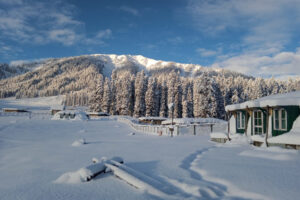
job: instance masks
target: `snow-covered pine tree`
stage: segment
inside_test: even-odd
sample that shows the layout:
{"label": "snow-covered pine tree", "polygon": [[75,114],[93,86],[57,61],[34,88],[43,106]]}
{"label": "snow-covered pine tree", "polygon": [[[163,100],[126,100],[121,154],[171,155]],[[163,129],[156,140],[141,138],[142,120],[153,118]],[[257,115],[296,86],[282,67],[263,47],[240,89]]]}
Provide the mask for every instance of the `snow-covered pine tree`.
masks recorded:
{"label": "snow-covered pine tree", "polygon": [[242,99],[240,98],[239,93],[237,88],[235,88],[233,94],[232,98],[231,99],[231,100],[233,104],[237,104],[242,102]]}
{"label": "snow-covered pine tree", "polygon": [[187,78],[185,78],[184,80],[183,78],[182,85],[182,92],[183,90],[182,97],[182,117],[186,118],[187,116],[188,118],[188,103],[187,98],[188,90],[189,82]]}
{"label": "snow-covered pine tree", "polygon": [[207,88],[209,83],[207,75],[203,74],[202,75],[198,77],[194,80],[193,91],[194,112],[194,117],[209,117],[208,110],[207,105],[208,107],[208,95]]}
{"label": "snow-covered pine tree", "polygon": [[[168,78],[167,86],[168,88],[168,101],[167,99],[168,105],[172,103],[174,104],[174,116],[175,118],[183,116],[182,115],[182,105],[181,98],[182,94],[181,87],[181,83],[179,75],[179,73],[178,73],[173,70],[169,75]],[[172,110],[168,110],[168,117],[171,117],[172,115]]]}
{"label": "snow-covered pine tree", "polygon": [[224,97],[222,95],[219,84],[213,80],[212,81],[212,89],[213,87],[212,93],[212,97],[213,95],[216,102],[214,103],[215,107],[211,108],[216,110],[216,115],[211,114],[212,117],[221,119],[225,119],[226,112],[225,110],[224,101]]}
{"label": "snow-covered pine tree", "polygon": [[147,78],[145,75],[144,71],[143,70],[139,72],[138,72],[136,76],[134,87],[135,87],[135,98],[134,113],[134,117],[138,117],[145,116],[146,112],[145,95],[147,87]]}
{"label": "snow-covered pine tree", "polygon": [[118,73],[116,83],[116,95],[115,93],[116,99],[116,114],[123,115],[132,115],[133,107],[133,82],[132,82],[134,78],[132,76],[129,71],[122,71]]}
{"label": "snow-covered pine tree", "polygon": [[256,78],[253,83],[252,91],[251,91],[253,99],[257,99],[263,97],[267,95],[267,86],[264,80],[260,77],[258,78]]}
{"label": "snow-covered pine tree", "polygon": [[117,78],[117,74],[116,70],[114,70],[112,71],[111,80],[111,101],[110,110],[110,114],[114,115],[117,114],[116,111],[116,85],[118,80]]}
{"label": "snow-covered pine tree", "polygon": [[215,93],[217,85],[214,82],[206,73],[203,73],[202,75],[197,78],[196,79],[194,83],[194,91],[193,89],[194,95],[194,116],[197,117],[207,118],[208,117],[218,117],[218,99],[220,96],[219,97],[215,96]]}
{"label": "snow-covered pine tree", "polygon": [[168,94],[168,90],[167,85],[165,80],[164,79],[161,85],[161,90],[160,107],[159,116],[162,117],[167,117],[168,115],[168,109],[167,102]]}
{"label": "snow-covered pine tree", "polygon": [[289,78],[286,84],[287,85],[286,88],[286,92],[291,92],[296,90],[297,86],[297,81],[296,81],[291,78]]}
{"label": "snow-covered pine tree", "polygon": [[102,111],[108,113],[110,112],[111,98],[111,91],[110,80],[106,77],[104,82],[103,93],[102,107]]}
{"label": "snow-covered pine tree", "polygon": [[[92,96],[91,96],[89,104],[90,106],[89,108],[91,111],[98,112],[102,111],[101,105],[102,107],[103,93],[103,78],[102,74],[99,78],[99,80],[95,90]],[[79,102],[77,102],[74,104],[79,104]]]}
{"label": "snow-covered pine tree", "polygon": [[175,89],[174,106],[174,117],[177,118],[182,118],[182,85],[181,80],[179,75],[178,74],[177,79],[175,85],[175,86],[174,90]]}
{"label": "snow-covered pine tree", "polygon": [[147,117],[151,116],[155,116],[156,104],[156,93],[155,93],[157,86],[156,78],[152,77],[151,76],[148,80],[148,84],[146,93],[145,97],[146,109],[146,115]]}

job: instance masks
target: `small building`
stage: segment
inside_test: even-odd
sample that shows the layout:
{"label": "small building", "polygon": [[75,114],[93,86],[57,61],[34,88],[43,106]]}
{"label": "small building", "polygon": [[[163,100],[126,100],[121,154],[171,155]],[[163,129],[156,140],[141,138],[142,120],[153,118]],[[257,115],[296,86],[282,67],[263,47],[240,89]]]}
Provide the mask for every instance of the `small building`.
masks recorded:
{"label": "small building", "polygon": [[268,138],[274,137],[290,132],[293,126],[295,120],[299,117],[300,113],[300,91],[295,91],[297,92],[293,92],[282,94],[273,95],[250,101],[245,102],[240,104],[229,105],[225,108],[230,118],[229,123],[229,132],[231,133],[244,134],[252,137],[255,144],[260,144],[268,140]]}
{"label": "small building", "polygon": [[3,110],[2,108],[3,112],[8,113],[23,112],[28,112],[28,111],[24,109],[14,108],[3,108]]}
{"label": "small building", "polygon": [[86,113],[89,118],[94,118],[106,116],[111,116],[107,113],[105,112],[88,112]]}
{"label": "small building", "polygon": [[52,106],[50,110],[51,111],[51,115],[54,115],[58,112],[65,110],[65,106],[63,105],[55,105],[57,106]]}
{"label": "small building", "polygon": [[167,120],[167,118],[161,117],[141,117],[137,120],[139,120],[139,123],[144,124],[160,125],[161,125],[163,121]]}
{"label": "small building", "polygon": [[60,111],[53,115],[52,120],[88,120],[88,117],[85,112],[76,110],[63,110],[65,111]]}

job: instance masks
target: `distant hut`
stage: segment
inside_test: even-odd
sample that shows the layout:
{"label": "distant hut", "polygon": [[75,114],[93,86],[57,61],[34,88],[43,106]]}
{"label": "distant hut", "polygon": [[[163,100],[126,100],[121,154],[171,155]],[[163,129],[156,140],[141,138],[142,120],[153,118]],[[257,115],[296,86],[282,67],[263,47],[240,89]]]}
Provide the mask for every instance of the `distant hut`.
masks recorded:
{"label": "distant hut", "polygon": [[105,112],[88,112],[86,113],[89,118],[94,118],[106,116],[109,116],[109,114]]}
{"label": "distant hut", "polygon": [[28,112],[28,111],[24,109],[14,108],[3,108],[3,110],[2,108],[3,112],[8,113],[23,112]]}
{"label": "distant hut", "polygon": [[54,105],[56,106],[52,106],[51,109],[51,115],[54,115],[58,112],[65,110],[65,106],[63,105]]}

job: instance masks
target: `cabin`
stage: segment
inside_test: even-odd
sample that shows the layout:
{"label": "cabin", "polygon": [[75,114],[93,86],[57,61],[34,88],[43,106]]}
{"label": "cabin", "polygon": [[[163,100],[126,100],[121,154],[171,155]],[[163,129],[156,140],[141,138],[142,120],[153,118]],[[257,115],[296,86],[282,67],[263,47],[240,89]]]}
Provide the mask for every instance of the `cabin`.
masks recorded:
{"label": "cabin", "polygon": [[161,117],[141,117],[138,119],[140,124],[146,124],[157,125],[161,125],[163,121],[167,120],[167,118]]}
{"label": "cabin", "polygon": [[293,127],[295,120],[299,117],[300,113],[300,91],[295,91],[297,92],[293,92],[282,94],[273,95],[250,101],[245,102],[240,104],[229,105],[225,107],[225,109],[230,119],[229,122],[229,132],[232,134],[243,134],[252,137],[254,144],[260,145],[264,142],[268,140],[268,138],[276,137],[282,135],[291,131]]}
{"label": "cabin", "polygon": [[6,113],[21,113],[28,112],[28,111],[24,109],[14,108],[3,108],[2,111]]}
{"label": "cabin", "polygon": [[63,105],[55,105],[57,106],[52,106],[50,110],[52,116],[53,115],[54,115],[58,112],[65,110],[65,106]]}

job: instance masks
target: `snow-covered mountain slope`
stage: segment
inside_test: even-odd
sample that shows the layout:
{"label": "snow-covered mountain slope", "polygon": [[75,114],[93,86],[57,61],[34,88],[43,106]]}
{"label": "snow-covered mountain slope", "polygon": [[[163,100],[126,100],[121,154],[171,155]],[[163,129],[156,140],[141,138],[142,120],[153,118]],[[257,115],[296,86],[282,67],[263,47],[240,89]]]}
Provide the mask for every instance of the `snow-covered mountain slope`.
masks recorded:
{"label": "snow-covered mountain slope", "polygon": [[[5,65],[5,67],[9,69],[16,68],[21,68],[25,71],[20,70],[14,74],[23,73],[23,74],[0,80],[0,98],[13,96],[22,97],[52,96],[54,95],[65,94],[76,91],[83,91],[87,93],[91,92],[97,83],[101,74],[105,77],[110,77],[113,71],[121,72],[126,71],[133,75],[142,70],[147,74],[151,76],[160,76],[163,74],[167,75],[174,70],[179,73],[183,77],[195,77],[205,72],[211,76],[222,75],[236,77],[241,76],[247,79],[250,77],[226,70],[220,69],[215,69],[192,64],[186,64],[156,60],[137,55],[93,54],[95,55],[87,55],[54,59],[50,59],[14,66]],[[7,73],[2,77],[8,77]]]}
{"label": "snow-covered mountain slope", "polygon": [[28,69],[20,66],[10,66],[7,64],[0,64],[0,80],[3,79],[7,78],[21,74],[25,73],[29,71]]}
{"label": "snow-covered mountain slope", "polygon": [[27,62],[26,64],[10,66],[5,64],[6,67],[12,68],[20,68],[25,69],[23,73],[30,71],[37,70],[44,68],[50,68],[54,66],[68,63],[74,65],[74,66],[78,65],[83,64],[83,65],[92,64],[102,69],[101,72],[105,76],[110,77],[113,70],[127,68],[134,69],[134,71],[138,71],[143,70],[147,73],[158,71],[167,71],[175,69],[180,71],[182,75],[196,75],[204,71],[212,73],[220,73],[222,72],[229,75],[234,75],[245,76],[245,75],[227,70],[222,69],[218,68],[210,68],[195,64],[187,64],[179,63],[168,61],[156,60],[139,55],[127,55],[105,54],[94,54],[90,55],[87,55],[71,57],[60,58],[41,60],[43,61]]}

